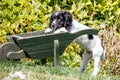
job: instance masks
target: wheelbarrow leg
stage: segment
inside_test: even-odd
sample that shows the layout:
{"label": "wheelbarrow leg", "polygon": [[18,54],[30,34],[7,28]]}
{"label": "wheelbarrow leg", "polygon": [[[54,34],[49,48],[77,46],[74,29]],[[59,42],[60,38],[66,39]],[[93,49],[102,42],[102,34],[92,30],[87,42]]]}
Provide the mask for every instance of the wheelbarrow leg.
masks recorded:
{"label": "wheelbarrow leg", "polygon": [[57,66],[59,65],[59,41],[58,40],[54,40],[54,65]]}
{"label": "wheelbarrow leg", "polygon": [[46,64],[46,59],[41,59],[41,64],[44,65]]}

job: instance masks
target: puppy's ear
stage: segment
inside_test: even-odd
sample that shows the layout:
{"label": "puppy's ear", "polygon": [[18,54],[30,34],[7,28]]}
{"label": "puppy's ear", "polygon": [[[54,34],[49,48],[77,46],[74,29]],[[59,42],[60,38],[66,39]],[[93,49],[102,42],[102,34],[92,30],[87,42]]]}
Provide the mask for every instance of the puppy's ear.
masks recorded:
{"label": "puppy's ear", "polygon": [[69,30],[72,25],[72,14],[69,12],[65,11],[64,13],[65,21],[65,25],[64,25],[67,30]]}
{"label": "puppy's ear", "polygon": [[51,28],[51,23],[53,22],[53,18],[56,12],[57,11],[53,12],[50,18],[49,24],[49,28]]}

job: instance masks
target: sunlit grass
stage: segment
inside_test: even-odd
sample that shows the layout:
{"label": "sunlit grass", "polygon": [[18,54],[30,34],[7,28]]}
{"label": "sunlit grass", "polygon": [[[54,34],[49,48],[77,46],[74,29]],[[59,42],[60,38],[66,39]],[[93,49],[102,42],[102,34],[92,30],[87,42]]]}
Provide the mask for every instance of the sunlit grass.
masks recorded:
{"label": "sunlit grass", "polygon": [[[119,76],[102,75],[98,75],[96,78],[90,77],[90,72],[81,73],[79,72],[79,68],[71,68],[63,66],[57,66],[57,67],[49,65],[36,65],[38,64],[33,65],[25,64],[23,61],[22,63],[17,61],[18,62],[12,61],[1,61],[0,64],[1,65],[0,68],[0,80],[5,78],[6,77],[11,73],[14,73],[16,71],[22,71],[26,76],[26,80],[119,80],[120,78]],[[12,78],[12,80],[19,80],[19,78]]]}

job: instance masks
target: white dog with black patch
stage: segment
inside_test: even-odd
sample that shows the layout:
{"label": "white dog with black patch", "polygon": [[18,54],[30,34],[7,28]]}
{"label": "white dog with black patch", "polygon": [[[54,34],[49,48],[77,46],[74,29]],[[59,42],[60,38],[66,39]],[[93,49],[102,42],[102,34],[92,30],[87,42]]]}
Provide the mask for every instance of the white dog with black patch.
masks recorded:
{"label": "white dog with black patch", "polygon": [[[100,59],[101,55],[103,60],[105,57],[105,52],[104,48],[102,44],[102,42],[98,36],[97,35],[93,35],[89,34],[88,35],[84,35],[80,36],[74,40],[75,42],[84,47],[85,51],[84,49],[84,55],[82,61],[81,68],[80,66],[80,71],[82,72],[84,71],[89,60],[89,59],[93,58],[94,60],[94,70],[92,74],[92,76],[96,76],[98,74],[100,67],[99,68],[100,64]],[[54,34],[64,32],[74,33],[79,31],[82,30],[88,29],[89,27],[85,25],[81,24],[78,22],[72,19],[72,15],[67,11],[56,11],[58,12],[54,12],[51,16],[49,26],[50,27],[45,30],[45,33],[48,33],[53,32]]]}

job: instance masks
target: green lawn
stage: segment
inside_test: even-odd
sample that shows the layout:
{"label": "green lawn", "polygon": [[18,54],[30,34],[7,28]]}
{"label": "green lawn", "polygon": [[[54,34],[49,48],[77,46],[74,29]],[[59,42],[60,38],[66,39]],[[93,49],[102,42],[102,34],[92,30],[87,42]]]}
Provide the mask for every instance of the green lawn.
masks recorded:
{"label": "green lawn", "polygon": [[[71,68],[63,66],[60,66],[56,67],[49,65],[43,65],[45,66],[38,64],[31,64],[33,63],[29,64],[27,62],[27,64],[23,62],[13,61],[0,61],[0,80],[5,79],[11,72],[14,73],[16,71],[21,71],[26,75],[25,79],[26,78],[25,80],[120,80],[120,77],[118,76],[101,75],[98,75],[96,78],[90,77],[90,73],[92,72],[88,72],[86,71],[85,73],[81,73],[79,72],[79,68]],[[18,78],[12,78],[12,80],[21,80]]]}

